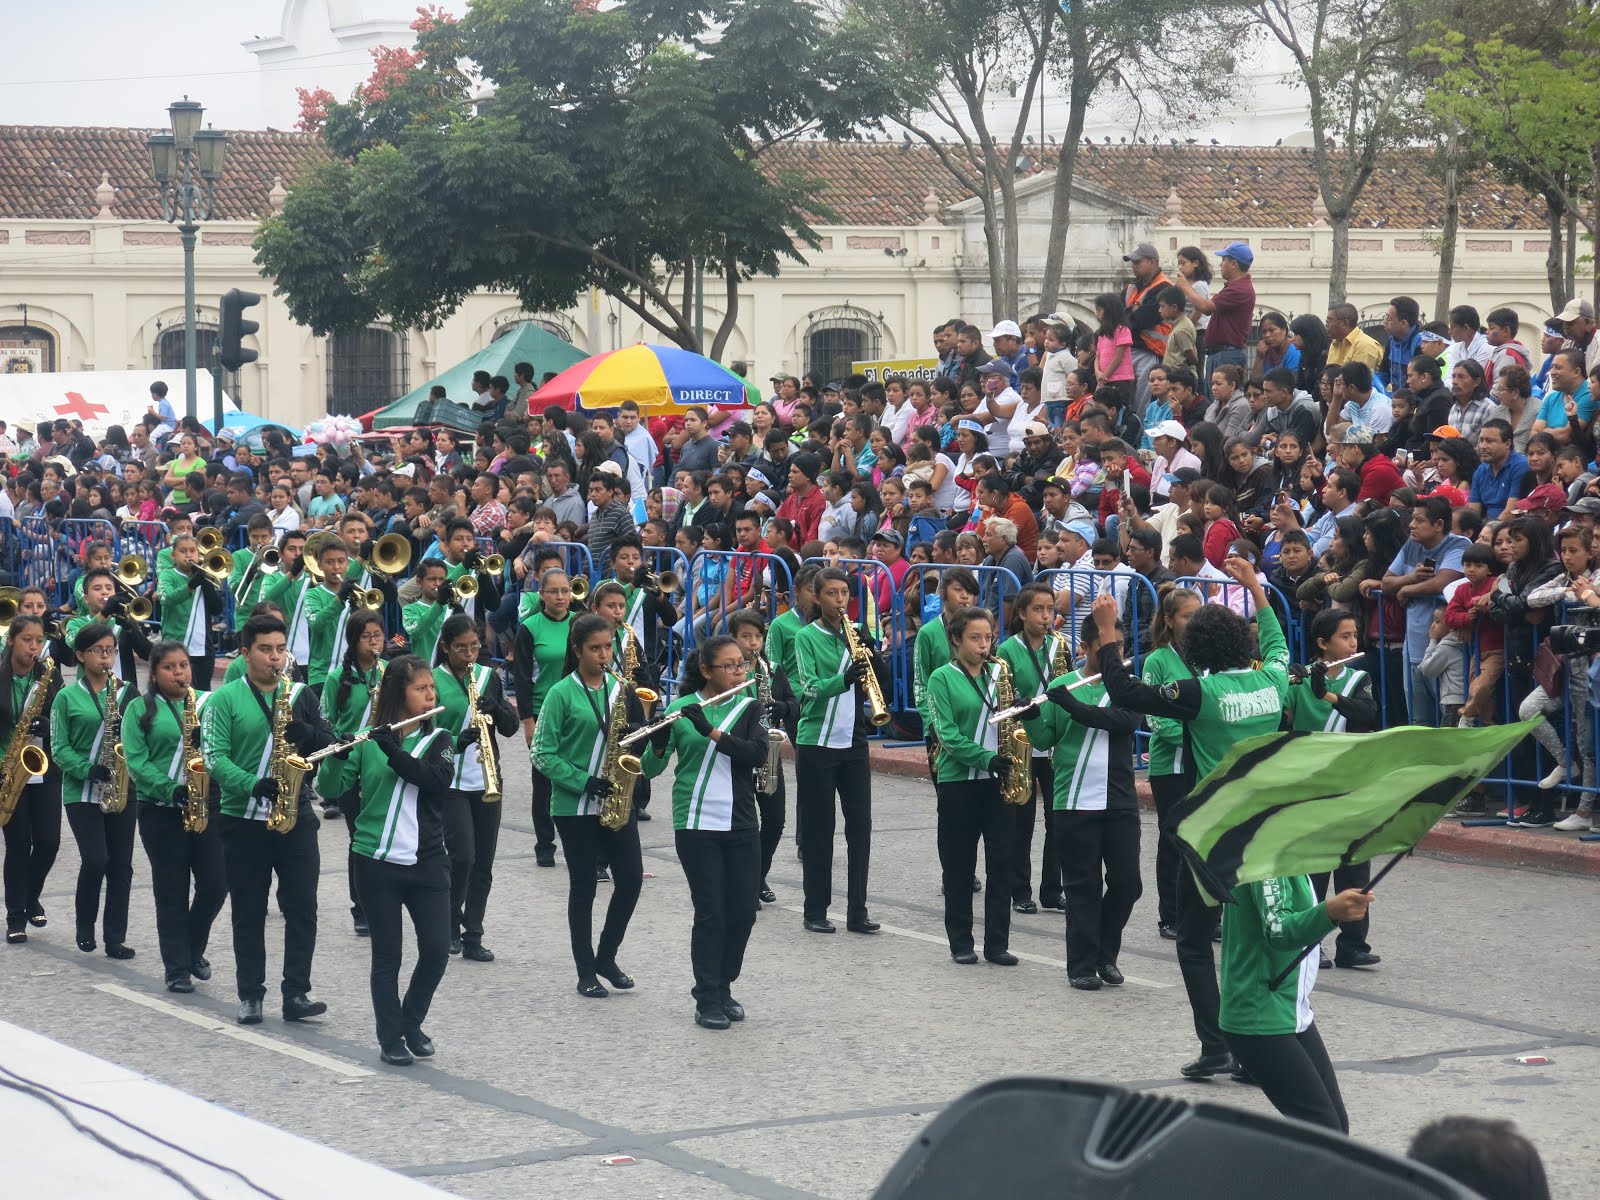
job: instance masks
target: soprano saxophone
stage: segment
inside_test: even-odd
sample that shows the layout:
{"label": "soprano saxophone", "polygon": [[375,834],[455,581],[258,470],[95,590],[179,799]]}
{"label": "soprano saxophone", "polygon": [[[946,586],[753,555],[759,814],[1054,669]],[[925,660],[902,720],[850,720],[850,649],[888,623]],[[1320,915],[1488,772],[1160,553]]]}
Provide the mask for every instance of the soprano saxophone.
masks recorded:
{"label": "soprano saxophone", "polygon": [[195,834],[203,833],[209,825],[208,805],[210,778],[199,744],[199,722],[197,693],[191,686],[186,693],[180,736],[183,744],[185,801],[181,819],[183,830]]}
{"label": "soprano saxophone", "polygon": [[99,798],[99,806],[105,814],[115,814],[126,810],[130,792],[130,777],[120,736],[122,719],[122,712],[118,700],[122,683],[113,675],[108,678],[105,691],[106,706],[98,765],[104,766],[110,772],[110,779],[103,785]]}
{"label": "soprano saxophone", "polygon": [[[1032,747],[1020,720],[1009,717],[1001,722],[997,734],[999,755],[1009,763],[1010,769],[1001,782],[1001,798],[1004,803],[1018,806],[1027,804],[1032,794]],[[995,708],[1002,711],[1012,707],[1015,698],[1010,665],[1004,660],[996,657]]]}
{"label": "soprano saxophone", "polygon": [[484,802],[491,803],[500,801],[502,794],[500,777],[494,751],[494,728],[492,718],[478,708],[479,695],[473,664],[468,664],[466,687],[469,719],[479,732],[478,747],[484,781]]}
{"label": "soprano saxophone", "polygon": [[269,762],[269,775],[278,784],[278,792],[266,819],[267,827],[274,832],[287,835],[297,824],[299,795],[305,778],[313,766],[288,743],[287,728],[292,717],[291,693],[293,684],[285,672],[280,678],[275,694],[271,726],[272,750]]}
{"label": "soprano saxophone", "polygon": [[873,656],[853,624],[846,618],[843,628],[848,651],[853,660],[863,664],[864,672],[861,683],[867,698],[870,722],[874,727],[882,727],[889,724],[892,719],[875,668]]}

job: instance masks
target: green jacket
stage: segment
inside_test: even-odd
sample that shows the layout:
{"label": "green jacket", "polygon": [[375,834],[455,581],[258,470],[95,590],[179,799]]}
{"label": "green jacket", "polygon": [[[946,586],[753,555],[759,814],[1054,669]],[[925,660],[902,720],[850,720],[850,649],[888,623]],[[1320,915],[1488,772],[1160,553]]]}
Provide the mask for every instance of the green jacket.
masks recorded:
{"label": "green jacket", "polygon": [[[254,605],[264,598],[266,586],[274,576],[257,571],[252,574],[248,588],[235,602],[236,624],[242,625]],[[239,586],[254,562],[255,553],[247,548],[233,554],[233,567],[228,580],[229,589],[237,595]]]}
{"label": "green jacket", "polygon": [[[1113,707],[1104,685],[1095,682],[1074,689],[1064,707],[1052,701],[1042,704],[1040,716],[1024,724],[1033,745],[1052,749],[1054,761],[1054,794],[1051,799],[1052,810],[1095,811],[1114,810],[1137,811],[1133,772],[1133,736],[1141,721],[1134,711]],[[1045,688],[1075,684],[1084,676],[1083,670],[1075,670],[1048,682]]]}
{"label": "green jacket", "polygon": [[941,615],[924,622],[914,638],[913,663],[914,701],[919,709],[923,707],[924,693],[928,679],[937,668],[951,661],[951,655],[945,625]]}
{"label": "green jacket", "polygon": [[560,621],[554,620],[541,611],[521,622],[517,628],[514,640],[513,682],[518,712],[523,720],[538,717],[548,694],[563,674],[571,628],[574,616],[571,611]]}
{"label": "green jacket", "polygon": [[168,568],[159,574],[157,596],[161,610],[161,640],[181,642],[191,656],[200,657],[207,653],[209,625],[203,594],[209,593],[210,585],[203,575],[195,587],[189,587],[192,576],[175,568]]}
{"label": "green jacket", "polygon": [[351,851],[363,857],[401,865],[413,865],[429,859],[443,860],[445,854],[444,825],[445,787],[452,770],[451,738],[445,730],[423,726],[401,737],[401,750],[392,757],[370,739],[355,748],[350,757],[351,772],[361,780],[361,801],[351,840]]}
{"label": "green jacket", "polygon": [[985,666],[975,679],[959,662],[952,661],[935,669],[925,683],[923,712],[930,718],[938,746],[936,783],[993,779],[988,766],[998,751],[998,726],[988,720],[996,712],[995,695],[998,667],[992,664]]}
{"label": "green jacket", "polygon": [[796,745],[812,747],[849,748],[864,746],[865,722],[862,717],[861,686],[847,683],[844,672],[850,664],[850,654],[843,635],[834,633],[820,620],[803,627],[796,639],[795,650],[798,674],[797,694],[801,705]]}
{"label": "green jacket", "polygon": [[605,757],[606,740],[612,708],[622,685],[609,673],[602,692],[589,690],[576,672],[559,679],[545,695],[534,732],[531,750],[533,766],[551,782],[551,815],[556,816],[598,816],[601,802],[584,793],[590,778],[601,775]]}
{"label": "green jacket", "polygon": [[[1065,642],[1059,635],[1051,635],[1035,651],[1020,634],[1009,637],[1000,644],[996,652],[1011,668],[1014,703],[1020,704],[1043,693],[1050,677],[1054,674],[1058,648]],[[1033,746],[1033,758],[1049,757],[1049,749]],[[1060,657],[1070,665],[1071,657],[1070,650]]]}
{"label": "green jacket", "polygon": [[[438,704],[446,710],[435,718],[439,726],[457,739],[469,729],[473,715],[468,706],[467,687],[444,664],[433,668]],[[504,698],[499,674],[486,664],[479,663],[471,667],[479,701],[491,715],[495,732],[501,736],[510,736],[517,731],[517,713]],[[481,745],[473,741],[455,754],[453,774],[448,785],[452,790],[481,794],[485,786]],[[490,738],[490,749],[497,767],[503,763],[496,739]]]}
{"label": "green jacket", "polygon": [[262,598],[272,601],[284,611],[290,659],[303,667],[309,662],[310,644],[306,605],[309,594],[316,587],[308,572],[303,570],[297,575],[291,575],[286,571],[278,572],[263,588]]}
{"label": "green jacket", "polygon": [[[1169,718],[1150,716],[1145,720],[1150,736],[1148,747],[1150,777],[1159,777],[1182,774],[1184,769],[1183,754],[1184,737],[1182,723]],[[1145,684],[1156,687],[1194,676],[1193,672],[1171,645],[1156,648],[1146,656],[1142,665],[1141,678]]]}
{"label": "green jacket", "polygon": [[306,621],[309,633],[308,682],[313,685],[323,684],[327,679],[333,664],[342,662],[345,654],[347,621],[350,614],[349,605],[341,602],[337,592],[323,585],[310,589],[305,600]]}
{"label": "green jacket", "polygon": [[[371,672],[363,672],[352,664],[348,669],[348,688],[341,703],[340,685],[346,677],[342,673],[331,675],[323,687],[321,698],[322,711],[338,741],[343,741],[369,725],[373,697],[383,675],[384,665],[381,660]],[[319,792],[328,797],[340,797],[358,785],[353,758],[341,759],[335,756],[322,760],[317,776]]]}
{"label": "green jacket", "polygon": [[[253,820],[265,820],[273,807],[271,801],[251,795],[258,781],[269,777],[273,746],[271,716],[276,700],[276,692],[262,694],[246,675],[217,689],[201,713],[202,752],[207,767],[219,789],[222,815]],[[290,722],[303,725],[310,733],[291,748],[298,753],[307,754],[330,744],[335,739],[315,694],[305,684],[293,683],[289,688]]]}
{"label": "green jacket", "polygon": [[436,601],[419,600],[404,606],[401,614],[402,628],[410,640],[412,653],[423,658],[431,667],[436,662],[438,642],[444,621],[451,612],[450,606]]}
{"label": "green jacket", "polygon": [[[130,702],[124,711],[122,737],[125,758],[133,785],[141,803],[167,807],[175,807],[174,791],[185,783],[185,762],[190,755],[184,752],[182,732],[183,702],[160,698],[153,701],[148,695],[141,695]],[[148,706],[153,704],[154,710],[148,735],[140,724]],[[196,692],[196,710],[201,714],[212,693]]]}
{"label": "green jacket", "polygon": [[795,642],[800,630],[805,627],[806,623],[798,608],[791,608],[775,617],[768,628],[765,646],[765,652],[770,660],[783,666],[790,680],[795,680],[798,676]]}
{"label": "green jacket", "polygon": [[1307,954],[1275,991],[1268,991],[1269,982],[1292,964],[1297,956],[1336,928],[1323,903],[1316,903],[1308,877],[1302,875],[1240,885],[1233,890],[1233,903],[1222,906],[1222,943],[1220,963],[1220,1027],[1226,1032],[1248,1035],[1278,1035],[1304,1032],[1314,1021],[1309,998],[1318,975],[1319,955]]}
{"label": "green jacket", "polygon": [[[64,804],[99,803],[102,789],[88,778],[91,768],[99,762],[106,729],[105,692],[93,693],[81,673],[73,683],[62,688],[49,709],[51,732],[50,757],[62,775],[62,799]],[[133,685],[123,684],[115,702],[120,710],[138,691]]]}
{"label": "green jacket", "polygon": [[[662,773],[675,755],[677,761],[672,790],[674,830],[721,830],[757,828],[754,774],[766,760],[767,738],[751,688],[723,702],[703,708],[708,721],[725,735],[720,742],[699,733],[686,719],[672,724],[667,749],[659,753],[649,744],[641,757],[643,773],[652,778]],[[670,714],[700,700],[699,694],[680,697],[666,710]]]}

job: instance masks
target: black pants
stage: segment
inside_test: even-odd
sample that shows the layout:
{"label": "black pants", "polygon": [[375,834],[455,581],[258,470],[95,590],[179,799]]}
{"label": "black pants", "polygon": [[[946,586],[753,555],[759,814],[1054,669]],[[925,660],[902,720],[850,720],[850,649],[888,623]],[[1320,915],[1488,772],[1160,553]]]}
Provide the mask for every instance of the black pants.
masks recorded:
{"label": "black pants", "polygon": [[213,690],[216,658],[215,651],[202,656],[188,655],[191,667],[191,677],[195,688],[206,691]]}
{"label": "black pants", "polygon": [[335,801],[338,806],[350,839],[350,846],[347,850],[347,880],[352,919],[362,917],[363,913],[358,894],[356,875],[356,862],[358,857],[353,850],[353,843],[356,821],[360,811],[361,797],[360,787],[356,786],[341,794]]}
{"label": "black pants", "polygon": [[[419,1032],[447,966],[450,932],[450,878],[446,858],[437,855],[407,866],[358,856],[356,871],[358,894],[370,927],[371,953],[370,988],[379,1046],[392,1047],[404,1034]],[[398,993],[403,937],[402,909],[410,915],[417,939],[417,959],[403,1000]]]}
{"label": "black pants", "polygon": [[786,783],[780,770],[772,795],[756,793],[760,824],[759,843],[759,861],[760,871],[758,888],[764,887],[776,850],[782,839],[786,816]]}
{"label": "black pants", "polygon": [[993,955],[1008,949],[1010,908],[1008,881],[1012,879],[1017,807],[1003,803],[997,781],[985,780],[937,783],[937,843],[942,875],[945,926],[951,953],[963,953],[973,950],[971,881],[975,872],[979,837],[984,845],[986,884],[984,895],[984,953]]}
{"label": "black pants", "polygon": [[[1359,920],[1341,923],[1336,942],[1336,957],[1343,959],[1358,953],[1369,952],[1371,948],[1367,941],[1370,924],[1369,917],[1365,912]],[[1334,892],[1352,888],[1366,888],[1372,878],[1370,861],[1353,866],[1336,869],[1330,874]],[[1325,900],[1329,893],[1330,873],[1320,873],[1309,876],[1318,899]]]}
{"label": "black pants", "polygon": [[1410,723],[1406,692],[1406,668],[1402,649],[1398,647],[1374,647],[1367,650],[1361,666],[1370,676],[1375,695],[1382,691],[1378,697],[1384,728],[1396,728]]}
{"label": "black pants", "polygon": [[866,920],[871,831],[871,773],[866,747],[842,749],[802,746],[796,750],[797,820],[802,821],[804,915],[807,920],[826,920],[832,897],[832,869],[835,827],[835,794],[843,813],[847,858],[847,921]]}
{"label": "black pants", "polygon": [[317,892],[320,864],[317,836],[319,822],[310,805],[302,799],[296,825],[285,835],[268,830],[266,822],[222,815],[220,822],[229,897],[239,999],[262,999],[265,994],[266,960],[264,923],[274,873],[278,880],[277,897],[285,922],[283,970],[281,988],[284,997],[306,994],[310,989],[310,974],[316,939]]}
{"label": "black pants", "polygon": [[38,904],[46,880],[59,852],[61,837],[61,778],[53,771],[42,782],[25,786],[12,817],[3,830],[5,853],[3,880],[8,931],[25,928],[30,908]]}
{"label": "black pants", "polygon": [[755,922],[754,896],[759,884],[760,845],[756,828],[729,830],[678,830],[675,834],[676,849],[688,884],[694,911],[690,948],[694,984],[691,993],[702,1012],[731,1001],[730,987],[739,977],[749,936]]}
{"label": "black pants", "polygon": [[548,850],[553,853],[556,843],[556,827],[552,819],[550,810],[552,789],[551,782],[534,767],[532,771],[532,818],[536,840],[535,853]]}
{"label": "black pants", "polygon": [[452,936],[460,936],[466,944],[482,944],[485,911],[490,892],[503,806],[502,801],[484,802],[482,791],[465,792],[452,789],[446,793],[445,818],[445,837],[449,863]]}
{"label": "black pants", "polygon": [[137,825],[138,803],[131,799],[121,812],[109,815],[94,803],[76,803],[64,806],[81,857],[75,896],[76,927],[80,937],[91,937],[100,914],[101,892],[105,893],[103,940],[107,945],[123,943],[126,939],[132,875],[132,859]]}
{"label": "black pants", "polygon": [[1092,975],[1103,965],[1115,965],[1120,951],[1123,931],[1142,890],[1139,866],[1140,819],[1137,810],[1058,810],[1053,813],[1061,855],[1066,909],[1067,970],[1069,977]]}
{"label": "black pants", "polygon": [[1158,838],[1155,865],[1159,924],[1175,928],[1177,923],[1177,901],[1179,872],[1185,870],[1170,818],[1173,811],[1187,793],[1183,776],[1174,774],[1148,777],[1157,814]]}
{"label": "black pants", "polygon": [[[595,980],[596,964],[613,965],[642,888],[643,870],[636,818],[616,832],[602,827],[597,816],[566,816],[554,818],[569,874],[568,922],[574,960],[580,982]],[[610,865],[613,888],[598,946],[593,943],[592,912],[596,891],[595,868],[601,851]]]}
{"label": "black pants", "polygon": [[[1542,773],[1538,765],[1538,743],[1531,737],[1523,739],[1508,755],[1511,778],[1521,781],[1512,788],[1516,805],[1527,805],[1530,814],[1554,813],[1558,793],[1539,789],[1534,782]],[[1512,654],[1508,647],[1504,680],[1496,692],[1501,723],[1514,723],[1518,718],[1518,705],[1537,686],[1530,666],[1522,665],[1527,657]],[[1504,785],[1495,785],[1493,794],[1500,797],[1505,795]],[[1574,728],[1576,737],[1583,721],[1575,715]]]}
{"label": "black pants", "polygon": [[1050,816],[1052,810],[1054,790],[1053,761],[1047,757],[1033,757],[1032,762],[1033,789],[1027,805],[1010,807],[1015,817],[1015,834],[1012,852],[1012,880],[1010,891],[1012,900],[1019,903],[1033,899],[1031,864],[1031,848],[1038,814],[1042,808],[1045,815],[1039,893],[1040,901],[1059,902],[1061,895],[1061,870],[1053,821]]}
{"label": "black pants", "polygon": [[189,978],[192,962],[204,957],[214,920],[220,912],[227,894],[218,812],[213,809],[206,831],[198,834],[184,832],[181,808],[173,805],[141,803],[138,816],[139,835],[150,863],[159,947],[167,982]]}
{"label": "black pants", "polygon": [[1245,1035],[1226,1033],[1227,1045],[1281,1115],[1349,1133],[1349,1123],[1336,1076],[1315,1023],[1298,1034],[1266,1035]]}

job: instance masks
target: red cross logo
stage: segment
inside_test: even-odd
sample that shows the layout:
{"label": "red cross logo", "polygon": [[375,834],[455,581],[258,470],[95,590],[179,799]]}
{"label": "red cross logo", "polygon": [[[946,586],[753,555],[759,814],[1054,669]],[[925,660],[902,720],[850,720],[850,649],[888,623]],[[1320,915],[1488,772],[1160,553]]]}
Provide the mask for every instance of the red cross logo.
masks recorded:
{"label": "red cross logo", "polygon": [[91,421],[99,414],[109,415],[109,407],[87,401],[79,392],[67,392],[67,402],[55,404],[54,409],[59,415],[76,417],[83,422]]}

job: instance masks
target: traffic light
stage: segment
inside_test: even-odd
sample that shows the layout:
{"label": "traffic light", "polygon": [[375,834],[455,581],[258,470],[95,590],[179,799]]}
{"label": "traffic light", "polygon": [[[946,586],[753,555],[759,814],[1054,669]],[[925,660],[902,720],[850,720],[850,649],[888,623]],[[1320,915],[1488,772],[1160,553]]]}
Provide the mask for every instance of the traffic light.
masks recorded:
{"label": "traffic light", "polygon": [[242,346],[243,338],[259,330],[259,322],[243,318],[243,311],[261,302],[261,296],[256,293],[235,288],[225,294],[220,300],[220,344],[217,358],[224,368],[235,371],[258,358],[258,351]]}

